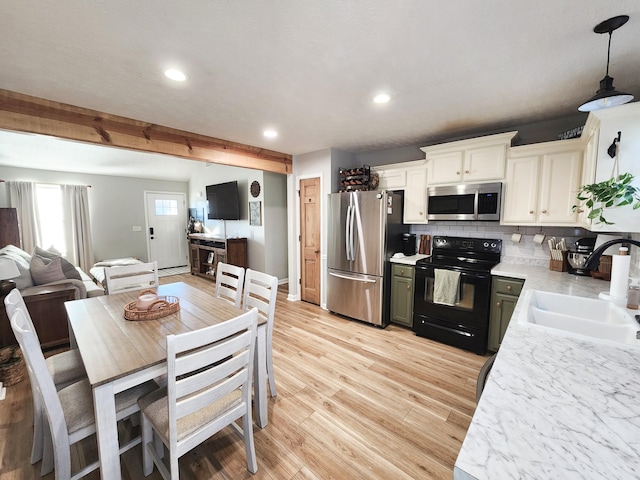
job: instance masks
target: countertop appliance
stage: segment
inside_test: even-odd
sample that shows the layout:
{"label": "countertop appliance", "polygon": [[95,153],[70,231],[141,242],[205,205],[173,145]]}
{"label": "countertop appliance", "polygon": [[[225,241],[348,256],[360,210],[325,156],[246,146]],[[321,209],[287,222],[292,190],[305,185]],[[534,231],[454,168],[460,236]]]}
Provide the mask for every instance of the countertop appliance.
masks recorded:
{"label": "countertop appliance", "polygon": [[575,275],[586,276],[590,276],[590,270],[584,267],[586,260],[594,250],[594,246],[596,241],[596,237],[587,237],[576,240],[575,244],[575,251],[571,251],[567,253],[568,272]]}
{"label": "countertop appliance", "polygon": [[402,224],[403,192],[371,191],[355,191],[331,194],[329,204],[327,306],[329,311],[379,326],[384,327],[390,322],[390,258],[394,253],[403,251],[403,234],[409,232],[409,225]]}
{"label": "countertop appliance", "polygon": [[500,216],[502,183],[485,183],[483,184],[464,184],[448,186],[435,186],[427,188],[427,220],[469,220],[488,221],[499,220]]}
{"label": "countertop appliance", "polygon": [[415,255],[416,251],[416,234],[404,233],[402,236],[403,245],[402,252],[405,256],[410,256]]}
{"label": "countertop appliance", "polygon": [[[434,236],[433,241],[432,256],[416,263],[415,277],[413,329],[417,335],[435,340],[480,354],[486,353],[489,321],[489,314],[491,287],[491,269],[500,262],[502,241],[498,239],[473,238]],[[456,301],[450,305],[437,302],[434,293],[436,270],[459,272],[458,293]]]}

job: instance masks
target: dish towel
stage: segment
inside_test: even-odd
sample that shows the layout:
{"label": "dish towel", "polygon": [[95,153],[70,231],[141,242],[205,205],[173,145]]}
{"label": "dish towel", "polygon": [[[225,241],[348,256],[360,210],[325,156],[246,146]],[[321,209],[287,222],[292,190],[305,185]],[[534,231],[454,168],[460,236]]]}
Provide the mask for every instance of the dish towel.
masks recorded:
{"label": "dish towel", "polygon": [[459,301],[459,292],[460,272],[450,270],[434,269],[434,288],[433,299],[434,303],[453,306]]}

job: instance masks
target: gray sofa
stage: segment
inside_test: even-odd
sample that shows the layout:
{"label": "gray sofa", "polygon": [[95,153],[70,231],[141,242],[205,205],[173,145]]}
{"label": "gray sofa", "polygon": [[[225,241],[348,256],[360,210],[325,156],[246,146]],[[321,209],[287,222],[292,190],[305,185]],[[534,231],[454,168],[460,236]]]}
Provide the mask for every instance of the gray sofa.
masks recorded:
{"label": "gray sofa", "polygon": [[[78,267],[72,265],[63,259],[56,262],[64,262],[62,269],[64,276],[56,275],[51,276],[52,281],[41,281],[47,278],[46,275],[32,275],[31,268],[34,264],[32,255],[19,248],[12,245],[8,245],[0,249],[0,257],[9,258],[15,261],[21,276],[13,279],[16,283],[16,287],[20,290],[23,295],[31,295],[46,291],[52,285],[67,284],[74,288],[76,293],[74,298],[79,299],[104,295],[104,289],[98,285],[83,271]],[[44,259],[42,263],[49,263],[58,257],[57,253],[36,248],[35,255]]]}

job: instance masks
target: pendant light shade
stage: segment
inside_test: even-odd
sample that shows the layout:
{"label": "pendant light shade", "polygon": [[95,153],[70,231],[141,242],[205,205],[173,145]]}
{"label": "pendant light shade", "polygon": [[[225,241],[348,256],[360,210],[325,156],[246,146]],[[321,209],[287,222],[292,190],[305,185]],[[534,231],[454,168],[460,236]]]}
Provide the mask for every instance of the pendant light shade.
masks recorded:
{"label": "pendant light shade", "polygon": [[596,110],[624,104],[630,102],[634,97],[630,94],[616,90],[613,84],[613,78],[609,76],[610,49],[611,43],[612,32],[625,24],[630,18],[626,15],[621,15],[609,19],[602,22],[594,27],[594,32],[599,34],[608,33],[609,37],[607,59],[606,72],[605,76],[600,82],[600,87],[594,96],[578,107],[578,111],[588,112]]}

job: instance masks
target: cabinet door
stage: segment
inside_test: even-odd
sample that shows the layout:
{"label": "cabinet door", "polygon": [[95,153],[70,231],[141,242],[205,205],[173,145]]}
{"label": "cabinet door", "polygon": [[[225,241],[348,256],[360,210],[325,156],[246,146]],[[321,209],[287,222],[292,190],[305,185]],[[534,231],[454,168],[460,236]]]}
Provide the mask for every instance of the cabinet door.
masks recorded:
{"label": "cabinet door", "polygon": [[517,296],[496,293],[492,295],[492,303],[490,317],[490,321],[488,341],[488,349],[491,351],[497,351],[500,345],[514,311],[518,298]]}
{"label": "cabinet door", "polygon": [[[597,129],[590,136],[585,147],[580,185],[585,185],[594,183],[595,177],[598,149],[599,133]],[[585,207],[578,211],[578,224],[586,228],[590,229],[592,222],[588,217],[590,210]],[[577,198],[575,202],[577,204]]]}
{"label": "cabinet door", "polygon": [[377,171],[379,178],[379,184],[378,188],[382,190],[387,190],[404,189],[406,184],[406,170],[403,168],[388,168],[388,169]]}
{"label": "cabinet door", "polygon": [[507,163],[507,172],[505,182],[503,186],[503,207],[502,224],[532,224],[536,221],[539,157],[537,156],[528,156],[530,157],[510,158]]}
{"label": "cabinet door", "polygon": [[463,151],[452,151],[454,152],[434,153],[428,155],[429,171],[429,184],[458,183],[462,181],[462,169]]}
{"label": "cabinet door", "polygon": [[426,198],[427,170],[424,166],[419,168],[413,168],[406,171],[407,176],[406,180],[407,184],[404,193],[404,224],[423,224],[427,223],[426,214]]}
{"label": "cabinet door", "polygon": [[465,183],[470,182],[490,180],[504,180],[505,172],[506,146],[502,145],[494,145],[490,146],[465,150],[463,174],[463,179]]}
{"label": "cabinet door", "polygon": [[572,207],[576,202],[576,194],[579,188],[582,159],[582,152],[578,151],[569,151],[571,152],[554,153],[543,155],[541,161],[541,170],[539,188],[539,198],[537,215],[539,224],[568,225],[575,225],[577,220],[577,213],[573,212]]}
{"label": "cabinet door", "polygon": [[392,281],[391,315],[391,321],[410,327],[412,327],[413,305],[413,278],[409,278],[397,276],[393,276]]}

